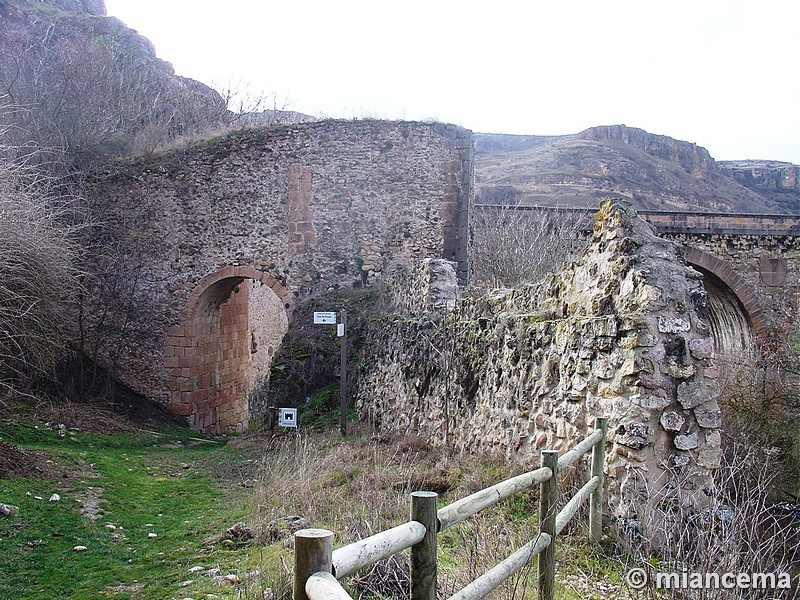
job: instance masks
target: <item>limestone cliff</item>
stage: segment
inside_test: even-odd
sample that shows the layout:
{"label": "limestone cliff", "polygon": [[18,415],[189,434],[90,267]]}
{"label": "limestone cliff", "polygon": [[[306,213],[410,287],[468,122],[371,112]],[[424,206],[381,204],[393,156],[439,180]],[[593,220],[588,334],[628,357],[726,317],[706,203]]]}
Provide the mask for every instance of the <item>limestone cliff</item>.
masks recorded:
{"label": "limestone cliff", "polygon": [[787,162],[755,160],[741,160],[739,161],[721,161],[717,163],[720,169],[742,185],[767,197],[778,199],[789,208],[789,212],[800,214],[800,167]]}
{"label": "limestone cliff", "polygon": [[592,127],[578,134],[559,136],[525,136],[475,134],[477,202],[576,207],[592,207],[609,198],[623,198],[632,202],[634,208],[652,210],[800,214],[800,190],[795,182],[798,166],[784,164],[783,168],[743,167],[738,163],[717,163],[702,146],[623,125]]}
{"label": "limestone cliff", "polygon": [[702,177],[714,170],[714,161],[706,149],[692,143],[676,140],[667,136],[651,134],[641,129],[622,125],[592,127],[578,134],[578,139],[620,141],[643,150],[653,156],[676,163],[696,177]]}

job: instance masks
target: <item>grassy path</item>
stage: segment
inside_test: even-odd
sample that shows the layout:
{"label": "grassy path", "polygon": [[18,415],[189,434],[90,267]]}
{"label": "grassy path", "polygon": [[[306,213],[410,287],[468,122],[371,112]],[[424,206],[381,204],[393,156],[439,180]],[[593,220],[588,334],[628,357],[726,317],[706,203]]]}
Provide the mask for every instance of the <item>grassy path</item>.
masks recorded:
{"label": "grassy path", "polygon": [[[248,555],[207,544],[206,539],[219,535],[236,522],[251,520],[253,490],[243,486],[242,476],[252,470],[256,460],[221,443],[199,441],[194,432],[173,428],[163,432],[122,433],[109,435],[73,432],[60,439],[58,429],[20,422],[0,427],[0,437],[21,447],[30,456],[36,456],[42,472],[34,478],[0,479],[0,502],[17,506],[20,512],[0,521],[0,599],[116,598],[180,598],[215,594],[221,598],[237,596],[229,582],[212,583],[210,576],[195,576],[187,570],[195,565],[218,569],[221,576],[241,572]],[[181,588],[181,583],[191,579],[195,581]],[[59,501],[50,500],[57,493]],[[85,551],[73,550],[82,545]]]}
{"label": "grassy path", "polygon": [[[381,438],[354,423],[355,435],[343,441],[334,430],[287,433],[272,438],[254,435],[208,440],[183,427],[152,425],[102,433],[92,426],[79,431],[17,416],[0,420],[0,502],[20,508],[10,517],[0,516],[0,600],[104,599],[157,600],[210,599],[289,600],[293,550],[292,531],[284,525],[302,516],[305,525],[335,530],[337,547],[407,521],[411,489],[436,490],[443,505],[512,475],[522,468],[507,461],[458,456],[429,447],[414,436]],[[538,529],[536,492],[525,492],[439,536],[440,584],[445,595],[454,592],[529,540]],[[586,544],[582,532],[561,549],[558,600],[617,598],[618,564],[604,559],[598,548]],[[407,588],[407,557],[401,554],[344,582],[347,588],[374,598],[402,598]],[[510,581],[496,597],[509,599],[535,596],[535,566]],[[23,450],[26,473],[3,478],[2,439]],[[255,538],[241,542],[224,533],[237,522],[248,524]]]}

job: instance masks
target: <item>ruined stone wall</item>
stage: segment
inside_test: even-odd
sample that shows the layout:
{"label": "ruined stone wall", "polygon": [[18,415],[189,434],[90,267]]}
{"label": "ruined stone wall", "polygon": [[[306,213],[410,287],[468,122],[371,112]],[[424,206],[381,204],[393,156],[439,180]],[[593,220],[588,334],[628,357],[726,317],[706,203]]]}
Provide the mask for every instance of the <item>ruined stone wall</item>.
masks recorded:
{"label": "ruined stone wall", "polygon": [[[103,365],[112,365],[117,377],[137,391],[169,405],[174,411],[205,423],[215,419],[220,429],[221,401],[220,379],[205,381],[229,359],[210,360],[208,324],[199,313],[203,296],[213,285],[218,321],[233,290],[242,285],[268,288],[288,314],[296,301],[341,288],[366,286],[386,276],[397,262],[432,257],[457,261],[461,278],[467,275],[466,253],[472,189],[472,133],[449,124],[373,121],[324,121],[265,129],[242,130],[170,152],[119,162],[89,178],[86,195],[96,227],[87,231],[87,245],[94,245],[85,310],[85,349]],[[282,332],[251,308],[241,326],[242,344],[255,333],[260,352],[278,346]],[[261,353],[236,352],[236,374],[251,383],[265,372]],[[196,416],[198,404],[215,404]]]}
{"label": "ruined stone wall", "polygon": [[[639,536],[650,518],[664,523],[662,511],[697,509],[707,502],[712,470],[720,464],[720,445],[717,372],[712,361],[713,342],[704,319],[707,298],[699,274],[685,265],[675,244],[659,238],[625,206],[605,204],[598,213],[592,242],[580,261],[539,285],[461,301],[453,311],[416,309],[391,318],[374,339],[375,349],[356,396],[361,413],[383,429],[419,433],[434,443],[467,452],[486,451],[511,457],[530,467],[537,467],[541,449],[567,450],[587,434],[596,416],[609,417],[609,440],[605,470],[612,513],[626,531]],[[409,293],[430,291],[424,275],[416,273],[406,287]]]}

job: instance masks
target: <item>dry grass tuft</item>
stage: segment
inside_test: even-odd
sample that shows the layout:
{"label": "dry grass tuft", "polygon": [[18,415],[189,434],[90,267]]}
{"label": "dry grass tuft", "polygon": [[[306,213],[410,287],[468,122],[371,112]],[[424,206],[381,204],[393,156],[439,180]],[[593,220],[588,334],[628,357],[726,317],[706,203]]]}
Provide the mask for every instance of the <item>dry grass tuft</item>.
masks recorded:
{"label": "dry grass tuft", "polygon": [[[355,437],[343,441],[330,432],[297,433],[273,438],[266,448],[257,485],[255,527],[271,549],[290,565],[294,530],[276,526],[287,520],[303,519],[304,526],[329,529],[335,532],[335,547],[341,547],[409,520],[411,491],[439,491],[441,506],[522,471],[520,467],[493,459],[458,456],[438,448],[433,448],[415,436],[372,436],[370,431],[362,431]],[[451,568],[453,564],[472,565],[470,572],[480,574],[504,557],[511,545],[522,546],[534,535],[525,529],[519,536],[509,525],[521,510],[533,518],[531,498],[522,497],[513,503],[506,502],[494,516],[480,519],[471,526],[454,528],[441,538],[444,560],[442,568],[443,581],[463,586],[468,582],[463,567]],[[376,564],[371,569],[357,573],[345,583],[352,593],[368,596],[403,598],[408,595],[408,559],[402,554]],[[280,568],[273,554],[261,570],[266,573]]]}

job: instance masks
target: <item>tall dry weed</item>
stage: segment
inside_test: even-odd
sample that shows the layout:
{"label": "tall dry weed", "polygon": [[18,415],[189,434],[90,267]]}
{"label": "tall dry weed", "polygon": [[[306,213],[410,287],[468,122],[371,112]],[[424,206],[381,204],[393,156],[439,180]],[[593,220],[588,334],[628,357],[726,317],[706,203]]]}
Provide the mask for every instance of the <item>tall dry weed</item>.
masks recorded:
{"label": "tall dry weed", "polygon": [[23,391],[35,379],[51,375],[66,346],[67,334],[64,328],[67,302],[75,285],[73,266],[74,248],[70,240],[69,230],[64,226],[59,210],[55,209],[46,195],[47,183],[23,166],[2,162],[0,166],[0,386]]}
{"label": "tall dry weed", "polygon": [[[714,489],[704,510],[685,509],[680,501],[685,491],[664,486],[662,502],[653,502],[651,512],[641,515],[643,539],[639,540],[625,568],[644,568],[649,574],[650,585],[639,597],[690,600],[761,600],[768,598],[775,600],[797,599],[797,578],[800,573],[800,519],[794,506],[781,504],[774,495],[784,473],[780,449],[729,438],[725,440],[722,463],[714,474]],[[693,589],[654,589],[656,573],[699,574],[702,578],[715,573],[719,576],[730,573],[790,575],[793,582],[792,589],[725,589],[704,584]],[[664,475],[674,481],[679,479],[667,470]],[[656,546],[649,543],[658,539]]]}
{"label": "tall dry weed", "polygon": [[[335,547],[339,547],[403,523],[410,518],[410,493],[419,490],[438,491],[441,505],[453,501],[514,474],[520,467],[488,459],[456,456],[442,449],[433,448],[416,436],[372,436],[367,432],[361,432],[359,437],[343,441],[329,433],[311,432],[274,437],[263,458],[256,496],[256,522],[262,531],[287,517],[302,517],[305,526],[329,529],[335,532]],[[446,552],[460,565],[470,564],[477,577],[505,557],[497,556],[518,540],[509,538],[512,508],[499,516],[479,520],[442,541]],[[357,595],[403,598],[408,595],[408,559],[402,554],[380,562],[345,581],[347,589]],[[444,565],[442,587],[466,584],[464,568],[449,569]],[[278,542],[286,562],[293,546],[291,531],[286,530]],[[273,557],[270,567],[262,570],[274,572],[275,586],[280,587],[280,566]],[[534,533],[525,532],[519,536],[517,547],[525,544]],[[529,501],[522,510],[530,510]],[[452,549],[445,549],[453,541]]]}

